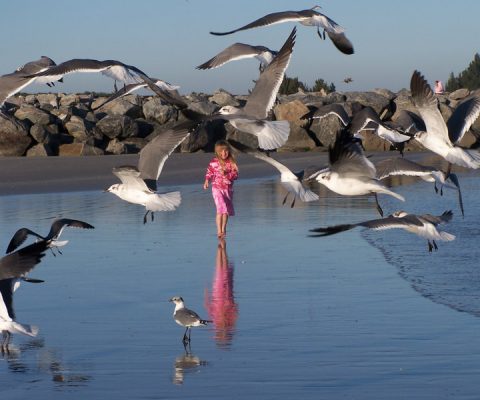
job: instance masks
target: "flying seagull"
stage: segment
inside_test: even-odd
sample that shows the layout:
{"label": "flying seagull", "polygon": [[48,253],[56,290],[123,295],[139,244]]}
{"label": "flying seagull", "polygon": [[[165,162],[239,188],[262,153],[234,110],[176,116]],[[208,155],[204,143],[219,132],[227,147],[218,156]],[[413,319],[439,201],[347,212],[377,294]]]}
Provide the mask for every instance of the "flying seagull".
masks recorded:
{"label": "flying seagull", "polygon": [[385,218],[370,220],[354,224],[346,224],[333,226],[322,228],[311,229],[310,232],[319,233],[311,236],[316,237],[327,236],[352,229],[358,226],[369,228],[375,230],[383,230],[397,228],[404,229],[426,239],[428,243],[428,251],[432,252],[433,249],[438,250],[436,240],[445,241],[451,241],[455,239],[454,235],[437,229],[438,225],[447,223],[451,220],[453,215],[452,211],[445,211],[441,216],[435,216],[428,214],[421,215],[409,214],[404,211],[398,211]]}
{"label": "flying seagull", "polygon": [[345,109],[341,104],[337,103],[326,104],[326,105],[315,103],[311,103],[306,106],[311,110],[301,119],[307,119],[312,120],[317,119],[321,120],[331,115],[336,116],[345,127],[350,124],[351,120],[348,114]]}
{"label": "flying seagull", "polygon": [[443,196],[443,189],[444,187],[456,190],[458,193],[459,204],[461,211],[463,217],[464,215],[463,201],[459,181],[457,175],[453,173],[448,169],[445,171],[435,167],[422,165],[404,158],[390,158],[379,161],[375,164],[378,179],[382,180],[390,176],[396,176],[400,175],[411,176],[416,176],[427,182],[433,182],[435,192]]}
{"label": "flying seagull", "polygon": [[[234,30],[226,32],[209,32],[214,35],[228,35],[240,31],[265,26],[286,22],[298,22],[303,25],[308,26],[313,26],[317,27],[317,32],[320,38],[325,39],[325,32],[339,50],[345,54],[354,54],[353,46],[349,39],[345,36],[345,29],[339,25],[334,21],[325,15],[315,10],[322,7],[316,6],[309,9],[298,11],[291,11],[277,12],[266,15],[244,26]],[[323,33],[319,30],[323,28]]]}
{"label": "flying seagull", "polygon": [[174,296],[169,301],[174,303],[175,307],[173,317],[176,323],[186,328],[183,337],[182,341],[184,345],[190,344],[191,327],[204,326],[213,321],[205,320],[201,319],[197,313],[185,307],[183,298],[178,296]]}
{"label": "flying seagull", "polygon": [[99,72],[115,80],[119,80],[125,84],[136,83],[144,83],[163,100],[169,103],[182,107],[186,107],[186,103],[183,100],[171,95],[168,91],[162,89],[149,77],[141,70],[134,66],[128,65],[116,60],[106,60],[102,61],[91,59],[71,59],[55,66],[51,67],[44,71],[27,76],[28,77],[47,77],[52,80],[57,80],[68,74],[78,72]]}
{"label": "flying seagull", "polygon": [[297,197],[304,202],[309,202],[318,200],[319,196],[303,185],[302,180],[304,175],[304,171],[297,173],[292,172],[288,167],[271,157],[262,152],[251,148],[233,140],[229,140],[229,142],[233,148],[244,153],[251,155],[256,158],[264,161],[276,168],[280,172],[281,176],[280,177],[282,186],[288,191],[283,201],[284,205],[290,192],[294,197],[291,206],[293,208]]}
{"label": "flying seagull", "polygon": [[260,71],[263,71],[278,53],[264,46],[256,46],[240,43],[234,43],[234,44],[226,48],[209,60],[195,68],[203,70],[208,69],[217,68],[231,61],[254,57],[260,61]]}
{"label": "flying seagull", "polygon": [[290,126],[288,121],[270,121],[266,120],[269,112],[273,106],[279,89],[290,60],[295,42],[296,28],[294,28],[275,58],[273,60],[260,75],[243,108],[239,108],[231,106],[224,106],[216,114],[208,116],[201,115],[191,110],[181,110],[188,119],[207,121],[221,119],[227,120],[231,123],[233,127],[241,131],[254,135],[258,138],[259,147],[266,150],[272,150],[282,146],[287,141],[290,131]]}
{"label": "flying seagull", "polygon": [[146,210],[143,220],[144,225],[147,221],[147,215],[151,212],[151,218],[153,222],[155,211],[173,211],[181,204],[181,197],[180,192],[157,193],[157,181],[162,171],[165,162],[178,145],[179,145],[187,138],[197,125],[197,123],[187,121],[172,128],[161,132],[158,136],[151,140],[141,151],[138,167],[132,166],[121,166],[113,169],[113,173],[120,179],[122,183],[111,185],[107,190],[122,199],[128,202],[145,206]]}
{"label": "flying seagull", "polygon": [[46,243],[49,248],[56,247],[60,247],[66,245],[69,241],[60,241],[58,240],[65,227],[73,227],[85,229],[93,229],[95,228],[91,225],[83,221],[72,219],[63,218],[54,220],[51,226],[49,233],[45,236],[43,236],[27,228],[20,228],[13,236],[7,248],[6,253],[10,253],[23,244],[29,235],[35,236],[40,241],[46,242]]}
{"label": "flying seagull", "polygon": [[[127,95],[137,90],[144,88],[148,88],[148,84],[144,82],[140,82],[136,83],[133,83],[126,85],[122,88],[118,90],[113,94],[104,102],[98,106],[92,109],[96,110],[104,106],[112,101]],[[165,92],[169,94],[169,96],[173,98],[177,98],[177,102],[183,102],[177,90],[180,86],[171,84],[165,81],[155,78],[151,78],[155,85]]]}
{"label": "flying seagull", "polygon": [[437,104],[438,100],[432,90],[423,76],[419,71],[414,71],[411,80],[410,86],[413,101],[420,114],[426,126],[426,131],[415,133],[414,138],[421,143],[424,147],[441,156],[451,163],[459,165],[464,167],[476,169],[480,167],[480,153],[476,150],[463,148],[457,144],[463,137],[480,114],[480,97],[477,95],[469,98],[458,105],[447,122],[445,122],[438,108]]}
{"label": "flying seagull", "polygon": [[361,147],[346,131],[342,131],[337,137],[333,146],[329,146],[329,167],[316,172],[309,177],[309,179],[316,178],[317,181],[336,193],[349,196],[356,195],[365,195],[369,194],[374,196],[378,212],[383,216],[383,212],[378,202],[377,193],[388,194],[404,202],[404,197],[388,189],[387,187],[380,183],[377,177],[376,169],[372,162],[366,158]]}
{"label": "flying seagull", "polygon": [[46,56],[42,56],[39,60],[32,61],[27,63],[21,67],[18,68],[12,73],[0,76],[0,117],[7,119],[16,124],[18,123],[15,118],[6,113],[5,106],[6,100],[20,91],[27,86],[35,82],[38,83],[45,83],[49,86],[52,86],[55,79],[51,79],[42,77],[34,78],[36,77],[25,78],[29,75],[43,71],[52,66],[56,65],[54,61]]}

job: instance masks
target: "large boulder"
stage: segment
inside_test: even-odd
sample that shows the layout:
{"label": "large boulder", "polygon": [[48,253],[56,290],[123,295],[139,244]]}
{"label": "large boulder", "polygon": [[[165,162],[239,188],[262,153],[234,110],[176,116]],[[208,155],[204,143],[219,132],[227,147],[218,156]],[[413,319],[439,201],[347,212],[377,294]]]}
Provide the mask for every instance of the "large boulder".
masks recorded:
{"label": "large boulder", "polygon": [[45,111],[28,104],[23,104],[14,114],[17,119],[22,120],[28,120],[31,124],[48,125],[52,120],[52,116]]}
{"label": "large boulder", "polygon": [[370,106],[380,115],[383,111],[389,107],[390,103],[390,97],[385,97],[382,93],[380,95],[377,88],[377,92],[357,92],[355,91],[346,93],[347,101],[355,102],[359,102],[364,106]]}
{"label": "large boulder", "polygon": [[161,124],[165,124],[167,122],[172,119],[176,119],[178,113],[175,107],[168,105],[164,105],[159,97],[154,97],[149,100],[143,105],[143,113],[146,119],[155,121]]}
{"label": "large boulder", "polygon": [[[109,115],[114,115],[127,116],[134,119],[138,118],[142,118],[144,115],[144,110],[142,110],[141,103],[137,98],[139,96],[126,96],[124,97],[118,98],[108,103],[97,110],[94,111],[99,112],[103,112]],[[92,108],[94,109],[102,103],[97,100],[92,103]]]}
{"label": "large boulder", "polygon": [[71,143],[69,144],[63,144],[59,146],[59,150],[58,152],[60,156],[75,156],[96,155],[103,155],[104,151],[96,147],[89,144],[83,143]]}
{"label": "large boulder", "polygon": [[287,142],[277,151],[306,151],[314,149],[317,145],[315,140],[310,137],[306,130],[301,127],[297,124],[290,122],[290,133]]}
{"label": "large boulder", "polygon": [[115,115],[109,115],[99,121],[96,125],[96,130],[100,131],[104,135],[110,139],[117,138],[123,139],[131,137],[137,137],[139,131],[138,124],[131,118],[127,116]]}
{"label": "large boulder", "polygon": [[18,122],[16,123],[12,120],[0,117],[0,156],[20,156],[24,155],[26,150],[32,143],[32,138],[29,136],[27,127],[22,123]]}
{"label": "large boulder", "polygon": [[65,127],[68,133],[78,142],[86,142],[91,135],[92,135],[91,131],[93,128],[93,124],[75,115],[73,115],[68,122],[65,123]]}
{"label": "large boulder", "polygon": [[298,100],[295,100],[287,103],[279,104],[274,107],[274,113],[277,120],[286,120],[294,123],[298,125],[304,125],[305,121],[301,119],[304,116],[310,111],[308,107],[305,104]]}

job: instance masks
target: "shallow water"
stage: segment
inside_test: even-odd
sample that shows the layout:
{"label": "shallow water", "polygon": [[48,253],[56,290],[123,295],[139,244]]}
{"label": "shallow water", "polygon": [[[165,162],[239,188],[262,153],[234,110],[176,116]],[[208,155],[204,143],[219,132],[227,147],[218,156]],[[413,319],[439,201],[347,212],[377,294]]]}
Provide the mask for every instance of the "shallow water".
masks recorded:
{"label": "shallow water", "polygon": [[[0,398],[72,399],[99,398],[134,399],[213,398],[313,399],[366,398],[476,398],[480,365],[476,292],[476,246],[470,245],[478,232],[478,206],[474,204],[479,181],[475,176],[460,180],[465,193],[466,220],[455,217],[447,230],[459,236],[457,241],[440,245],[439,252],[428,254],[424,241],[402,231],[366,233],[356,230],[327,238],[308,238],[308,229],[319,226],[377,218],[373,202],[362,198],[338,198],[322,190],[319,202],[292,208],[280,205],[284,194],[276,180],[267,179],[238,182],[235,197],[237,216],[231,219],[225,252],[217,244],[214,222],[214,208],[210,195],[198,186],[169,187],[182,190],[183,204],[175,213],[155,213],[155,221],[142,225],[143,209],[123,202],[108,193],[82,192],[3,197],[0,207],[2,223],[1,241],[6,245],[17,228],[24,226],[46,234],[54,217],[78,218],[96,226],[94,231],[67,229],[61,238],[71,240],[59,256],[48,254],[30,276],[46,280],[44,284],[22,284],[15,297],[18,321],[38,325],[41,332],[35,340],[15,335],[11,353],[0,358]],[[436,196],[427,184],[395,188],[407,197],[406,205],[382,196],[380,200],[386,212],[409,206],[408,211],[440,213],[445,209],[457,207],[455,195]],[[181,342],[183,331],[172,319],[173,306],[167,299],[180,294],[188,306],[215,323],[208,327],[193,329],[190,353],[186,353]],[[470,292],[469,307],[458,307],[458,299]]]}

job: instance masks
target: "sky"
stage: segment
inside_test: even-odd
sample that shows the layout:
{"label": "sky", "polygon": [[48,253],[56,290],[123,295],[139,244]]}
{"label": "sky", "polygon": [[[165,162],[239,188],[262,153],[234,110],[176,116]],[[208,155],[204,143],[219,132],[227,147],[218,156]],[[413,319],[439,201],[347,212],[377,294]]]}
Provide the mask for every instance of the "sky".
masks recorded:
{"label": "sky", "polygon": [[[408,87],[412,72],[416,69],[422,72],[430,83],[438,79],[446,82],[451,72],[457,74],[466,68],[480,49],[480,2],[476,0],[405,0],[399,1],[377,0],[325,0],[321,3],[305,0],[125,0],[31,0],[13,1],[1,0],[0,17],[1,50],[0,75],[9,73],[25,63],[45,55],[59,63],[73,58],[112,59],[138,67],[150,76],[178,85],[182,94],[193,92],[213,93],[216,89],[223,89],[233,94],[246,94],[253,86],[253,80],[258,77],[258,62],[254,59],[239,60],[212,70],[195,70],[197,66],[235,42],[266,46],[278,50],[283,44],[293,28],[297,24],[297,38],[286,76],[295,77],[310,86],[319,78],[335,85],[338,91],[366,91],[384,87],[395,92]],[[317,4],[322,7],[321,12],[342,26],[355,48],[355,55],[345,55],[338,51],[330,40],[320,40],[314,27],[308,27],[291,22],[239,32],[225,36],[212,36],[208,31],[228,31],[242,26],[272,12],[307,9]],[[113,91],[113,80],[100,74],[77,73],[66,76],[63,83],[56,86],[58,92]],[[30,93],[51,91],[44,85],[35,84],[29,87]],[[347,84],[342,81],[349,76],[353,81]]]}

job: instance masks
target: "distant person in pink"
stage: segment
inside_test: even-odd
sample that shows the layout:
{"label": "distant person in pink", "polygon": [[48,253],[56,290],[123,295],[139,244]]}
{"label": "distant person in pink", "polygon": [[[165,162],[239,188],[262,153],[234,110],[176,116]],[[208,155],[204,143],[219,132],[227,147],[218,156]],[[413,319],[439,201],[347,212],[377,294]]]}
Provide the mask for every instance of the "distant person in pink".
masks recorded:
{"label": "distant person in pink", "polygon": [[435,86],[434,90],[435,94],[443,94],[445,90],[442,82],[438,80],[435,81]]}
{"label": "distant person in pink", "polygon": [[228,142],[222,140],[215,143],[215,156],[210,162],[207,168],[204,185],[205,190],[209,187],[210,181],[212,186],[212,193],[216,209],[216,217],[217,235],[219,239],[223,239],[226,235],[226,229],[229,216],[234,216],[233,195],[233,181],[238,178],[238,166],[231,152]]}

